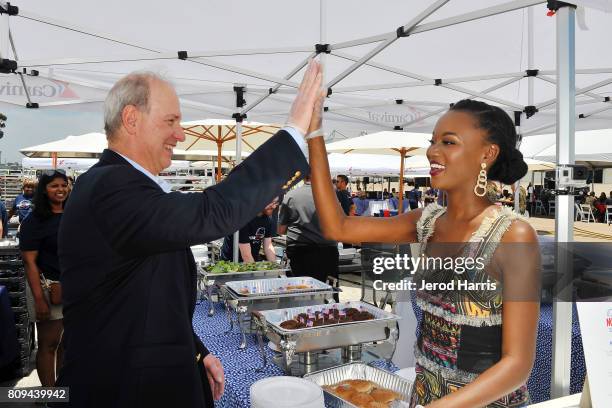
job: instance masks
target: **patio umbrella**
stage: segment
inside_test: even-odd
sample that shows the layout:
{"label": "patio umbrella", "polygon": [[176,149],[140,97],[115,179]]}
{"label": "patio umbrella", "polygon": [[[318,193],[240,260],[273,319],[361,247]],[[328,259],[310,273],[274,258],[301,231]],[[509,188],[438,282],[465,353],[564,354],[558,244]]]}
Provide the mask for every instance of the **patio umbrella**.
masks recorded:
{"label": "patio umbrella", "polygon": [[[220,181],[222,156],[227,143],[236,141],[237,137],[236,132],[236,122],[233,120],[208,119],[197,121],[185,122],[181,123],[185,133],[186,141],[178,143],[177,148],[185,151],[198,150],[217,150],[217,181]],[[280,126],[255,122],[250,122],[244,121],[242,124],[242,143],[244,146],[241,150],[249,153],[253,151],[266,141],[279,130]],[[235,144],[232,144],[232,148],[235,148]]]}
{"label": "patio umbrella", "polygon": [[401,214],[403,210],[403,200],[402,198],[404,193],[403,184],[405,169],[405,160],[406,156],[424,155],[432,135],[424,133],[416,133],[397,131],[384,131],[331,143],[327,145],[328,151],[346,154],[355,153],[380,154],[387,155],[400,155],[400,187],[399,213]]}
{"label": "patio umbrella", "polygon": [[[106,135],[102,133],[89,133],[81,135],[73,135],[54,141],[21,149],[20,152],[29,158],[52,158],[52,168],[57,168],[58,164],[58,159],[66,158],[79,159],[90,159],[99,158],[104,150],[108,147]],[[174,149],[173,154],[173,160],[189,160],[189,161],[218,159],[218,153],[217,149],[206,150],[194,149],[187,151],[179,149]],[[221,158],[229,163],[231,161],[229,157],[235,157],[235,151],[230,150],[226,150]],[[247,156],[249,153],[243,152],[242,156]]]}

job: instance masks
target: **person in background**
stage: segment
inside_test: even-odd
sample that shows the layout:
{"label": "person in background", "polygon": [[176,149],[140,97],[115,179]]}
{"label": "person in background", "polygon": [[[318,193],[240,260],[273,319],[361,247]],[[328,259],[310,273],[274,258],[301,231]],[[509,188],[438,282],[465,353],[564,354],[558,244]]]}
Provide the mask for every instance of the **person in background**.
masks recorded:
{"label": "person in background", "polygon": [[527,203],[527,209],[530,215],[534,214],[535,198],[535,191],[534,187],[530,181],[527,188],[527,199],[526,197]]}
{"label": "person in background", "polygon": [[438,197],[439,193],[439,190],[432,187],[430,187],[427,191],[426,189],[424,201],[425,206],[436,201]]}
{"label": "person in background", "polygon": [[596,200],[595,192],[593,191],[591,191],[586,197],[584,203],[585,205],[589,205],[592,209],[595,209],[594,204],[594,203]]}
{"label": "person in background", "polygon": [[289,192],[285,196],[279,210],[278,230],[279,234],[287,234],[287,255],[289,259],[293,276],[309,276],[326,283],[328,276],[338,278],[339,255],[337,242],[323,238],[312,194],[311,179],[307,176],[304,180],[304,185]]}
{"label": "person in background", "polygon": [[604,222],[607,208],[606,205],[607,198],[605,193],[603,191],[598,198],[594,201],[593,206],[595,207],[597,220],[600,222]]}
{"label": "person in background", "polygon": [[389,196],[389,209],[392,210],[399,210],[399,194],[394,191],[394,192],[391,193],[391,196]]}
{"label": "person in background", "polygon": [[412,186],[412,190],[411,188],[407,193],[408,202],[410,206],[410,209],[413,210],[419,207],[419,204],[422,200],[422,196],[421,192],[416,186],[414,182],[410,182],[408,186]]}
{"label": "person in background", "polygon": [[359,191],[357,197],[353,198],[353,202],[355,206],[355,215],[358,216],[364,215],[366,212],[369,206],[369,201],[367,198],[367,193],[363,190]]}
{"label": "person in background", "polygon": [[58,232],[64,209],[64,204],[68,194],[68,181],[64,172],[60,170],[50,170],[42,174],[33,198],[33,212],[22,221],[20,233],[20,247],[27,278],[28,307],[31,320],[36,322],[38,337],[38,349],[36,359],[37,374],[43,387],[50,387],[55,385],[57,371],[61,368],[63,360],[63,348],[62,344],[63,322],[62,305],[53,303],[50,294],[50,285],[59,285],[60,275],[60,268],[58,254]]}
{"label": "person in background", "polygon": [[[260,251],[263,245],[266,260],[272,262],[276,262],[276,256],[272,242],[273,230],[272,232],[273,224],[271,215],[278,206],[278,197],[271,202],[260,213],[247,224],[239,230],[239,262],[249,263],[261,261]],[[233,246],[234,236],[232,234],[225,237],[221,252],[221,260],[233,261]]]}
{"label": "person in background", "polygon": [[68,181],[68,188],[69,192],[73,190],[75,180],[73,176],[69,176],[67,177]]}
{"label": "person in background", "polygon": [[607,199],[606,200],[606,205],[612,205],[612,191],[610,191]]}
{"label": "person in background", "polygon": [[8,224],[8,213],[5,204],[3,200],[0,200],[0,238],[4,238],[7,236]]}
{"label": "person in background", "polygon": [[336,179],[336,194],[345,215],[349,215],[351,211],[351,207],[355,207],[348,191],[349,178],[345,175],[338,175]]}
{"label": "person in background", "polygon": [[14,200],[13,205],[11,209],[9,215],[9,219],[16,215],[18,216],[18,222],[19,224],[31,213],[32,209],[32,201],[35,189],[37,184],[36,180],[30,179],[25,179],[23,183],[22,191]]}

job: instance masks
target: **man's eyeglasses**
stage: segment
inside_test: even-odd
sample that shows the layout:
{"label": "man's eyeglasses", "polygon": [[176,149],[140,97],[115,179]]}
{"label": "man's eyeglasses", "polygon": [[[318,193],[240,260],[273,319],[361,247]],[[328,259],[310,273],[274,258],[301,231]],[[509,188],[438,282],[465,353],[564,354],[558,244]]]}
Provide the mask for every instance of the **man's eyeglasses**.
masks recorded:
{"label": "man's eyeglasses", "polygon": [[50,170],[46,170],[42,173],[45,175],[51,177],[57,174],[66,175],[66,171],[62,169],[52,169]]}

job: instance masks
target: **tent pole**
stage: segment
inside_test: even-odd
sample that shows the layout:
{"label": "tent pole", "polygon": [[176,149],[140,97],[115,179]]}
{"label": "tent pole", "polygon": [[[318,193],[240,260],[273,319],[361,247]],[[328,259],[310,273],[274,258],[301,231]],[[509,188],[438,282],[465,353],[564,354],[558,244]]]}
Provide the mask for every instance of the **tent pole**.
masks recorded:
{"label": "tent pole", "polygon": [[[528,70],[534,69],[534,18],[533,7],[528,7],[527,10],[528,22],[527,26],[528,26]],[[528,105],[533,107],[534,103],[534,82],[535,78],[531,75],[528,79]]]}
{"label": "tent pole", "polygon": [[221,140],[217,140],[217,168],[216,181],[217,183],[221,181],[221,177],[222,159],[222,142]]}
{"label": "tent pole", "polygon": [[53,152],[52,155],[52,167],[53,169],[57,169],[57,152]]}
{"label": "tent pole", "polygon": [[[514,210],[516,213],[520,213],[520,189],[521,181],[520,179],[514,183]],[[522,112],[518,111],[515,111],[515,124],[516,130],[518,137],[516,148],[520,150],[521,138],[521,120]]]}
{"label": "tent pole", "polygon": [[401,161],[400,166],[400,175],[399,179],[400,183],[399,188],[399,198],[398,211],[398,215],[401,215],[403,212],[403,206],[404,198],[403,200],[404,192],[404,171],[405,163],[406,149],[401,147],[400,152]]}
{"label": "tent pole", "polygon": [[[241,161],[242,137],[242,115],[239,114],[235,116],[236,122],[235,128],[236,142],[236,147],[235,166],[239,165]],[[239,257],[239,231],[235,231],[233,235],[233,261],[238,263]],[[238,92],[238,87],[234,87],[235,92]],[[236,106],[239,108],[241,106]]]}
{"label": "tent pole", "polygon": [[[560,7],[556,14],[556,37],[557,73],[556,118],[557,122],[556,133],[557,149],[556,154],[559,165],[575,164],[574,148],[575,144],[575,100],[576,96],[575,77],[575,6],[566,5]],[[553,334],[551,398],[557,398],[568,395],[570,390],[571,356],[572,315],[571,284],[567,284],[562,287],[559,283],[560,288],[553,301]],[[557,282],[571,282],[573,263],[567,251],[558,249],[562,244],[573,242],[574,202],[572,195],[556,195],[555,230],[555,237],[557,248],[555,269],[558,275]]]}

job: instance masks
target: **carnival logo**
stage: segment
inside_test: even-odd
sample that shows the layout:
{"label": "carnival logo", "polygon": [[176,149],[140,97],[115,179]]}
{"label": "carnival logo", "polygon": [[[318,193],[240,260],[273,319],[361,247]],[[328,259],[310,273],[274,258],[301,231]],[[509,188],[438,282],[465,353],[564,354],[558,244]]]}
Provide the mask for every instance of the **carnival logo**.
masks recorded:
{"label": "carnival logo", "polygon": [[383,123],[398,125],[402,125],[404,124],[418,122],[423,116],[421,112],[414,108],[409,106],[403,106],[401,111],[395,112],[368,112],[369,120],[376,122]]}
{"label": "carnival logo", "polygon": [[21,81],[5,81],[4,83],[0,83],[0,97],[5,96],[17,97],[18,96],[26,97],[26,88],[30,97],[47,98],[62,98],[71,99],[78,98],[78,95],[69,87],[69,83],[63,81],[48,79],[43,79],[43,81],[38,81],[36,84],[28,85],[27,81],[25,89]]}
{"label": "carnival logo", "polygon": [[608,330],[612,332],[612,309],[608,309],[606,319],[606,323],[605,323]]}

